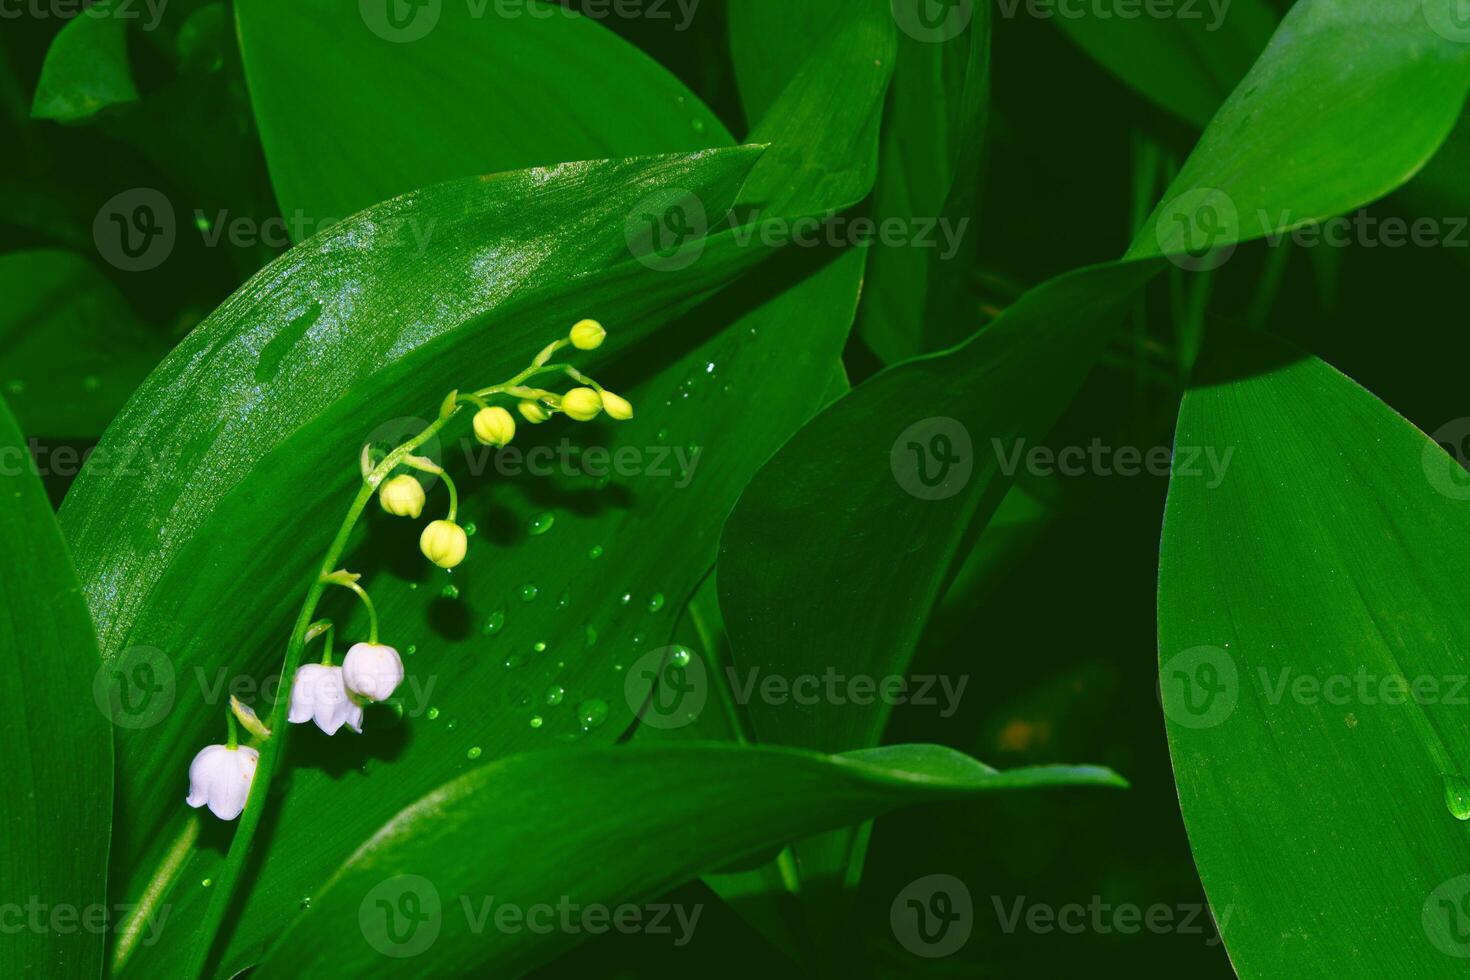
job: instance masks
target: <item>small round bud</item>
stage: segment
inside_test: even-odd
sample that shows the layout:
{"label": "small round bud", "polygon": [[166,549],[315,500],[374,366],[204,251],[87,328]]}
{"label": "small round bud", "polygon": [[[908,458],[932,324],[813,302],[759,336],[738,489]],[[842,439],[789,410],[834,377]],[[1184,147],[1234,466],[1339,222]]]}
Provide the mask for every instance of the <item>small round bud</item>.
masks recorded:
{"label": "small round bud", "polygon": [[437,566],[444,568],[454,568],[462,562],[467,552],[467,536],[464,530],[452,521],[446,520],[436,520],[425,526],[420,539],[421,550],[426,557]]}
{"label": "small round bud", "polygon": [[473,418],[473,430],[477,440],[483,444],[497,446],[505,446],[513,439],[515,432],[515,421],[506,408],[495,406],[480,409]]}
{"label": "small round bud", "polygon": [[391,515],[418,519],[425,504],[425,492],[419,480],[409,474],[401,474],[390,479],[381,486],[379,493],[379,499],[382,509]]}
{"label": "small round bud", "polygon": [[551,418],[551,412],[541,402],[530,400],[522,400],[517,406],[519,413],[529,422],[533,424],[539,424]]}
{"label": "small round bud", "polygon": [[616,420],[629,420],[634,416],[633,408],[627,400],[611,392],[603,391],[601,395],[601,402],[608,416]]}
{"label": "small round bud", "polygon": [[596,418],[603,410],[603,403],[597,391],[587,387],[578,387],[570,390],[563,396],[561,405],[562,411],[574,420],[585,422]]}
{"label": "small round bud", "polygon": [[601,345],[606,335],[606,331],[598,321],[591,319],[583,319],[573,326],[569,334],[569,339],[576,348],[583,350],[593,350]]}

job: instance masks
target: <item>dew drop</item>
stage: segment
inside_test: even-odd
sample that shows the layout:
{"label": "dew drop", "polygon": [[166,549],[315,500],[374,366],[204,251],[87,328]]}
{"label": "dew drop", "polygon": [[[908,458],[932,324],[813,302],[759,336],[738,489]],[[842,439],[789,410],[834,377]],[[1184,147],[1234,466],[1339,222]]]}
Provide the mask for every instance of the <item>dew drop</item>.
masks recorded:
{"label": "dew drop", "polygon": [[542,512],[531,519],[528,528],[528,533],[533,536],[537,536],[545,533],[550,530],[554,523],[554,515],[549,512]]}
{"label": "dew drop", "polygon": [[437,720],[440,715],[440,710],[436,707],[430,707],[426,713],[426,717],[430,720]]}
{"label": "dew drop", "polygon": [[213,879],[207,877],[201,880],[201,886],[205,888],[209,888],[213,886]]}
{"label": "dew drop", "polygon": [[595,628],[589,623],[585,629],[585,638],[588,646],[592,646],[596,644],[598,639],[598,634]]}
{"label": "dew drop", "polygon": [[632,594],[629,592],[624,592],[619,598],[620,605],[628,605],[632,599]]}
{"label": "dew drop", "polygon": [[503,609],[498,609],[490,614],[482,628],[482,633],[487,636],[492,636],[500,632],[503,628],[505,624],[505,613]]}
{"label": "dew drop", "polygon": [[569,606],[569,594],[564,592],[558,599],[556,605],[556,609],[563,610]]}
{"label": "dew drop", "polygon": [[1444,796],[1447,807],[1452,816],[1461,821],[1470,820],[1470,783],[1462,774],[1444,774]]}
{"label": "dew drop", "polygon": [[588,553],[588,559],[595,560],[601,557],[604,553],[604,548],[600,544],[592,546]]}
{"label": "dew drop", "polygon": [[481,747],[477,746],[472,746],[467,752],[467,758],[471,760],[475,760],[481,757],[482,753]]}
{"label": "dew drop", "polygon": [[520,588],[519,593],[521,599],[526,602],[530,602],[534,600],[539,593],[539,589],[533,583],[527,583]]}
{"label": "dew drop", "polygon": [[696,119],[692,121],[692,127],[694,132],[700,134],[705,133],[706,125],[701,119]]}
{"label": "dew drop", "polygon": [[417,650],[417,645],[410,645],[405,649],[406,655],[412,655],[416,654]]}
{"label": "dew drop", "polygon": [[608,713],[608,706],[602,699],[590,699],[579,704],[577,708],[577,713],[579,724],[584,732],[589,732],[601,725],[606,720]]}
{"label": "dew drop", "polygon": [[543,726],[544,720],[540,715],[533,715],[530,720],[530,726],[534,729],[538,729]]}
{"label": "dew drop", "polygon": [[526,660],[526,655],[517,652],[513,652],[506,655],[503,661],[503,666],[507,668],[516,668],[525,664]]}
{"label": "dew drop", "polygon": [[538,653],[544,652],[547,648],[547,644],[543,641],[536,641],[533,645],[533,650]]}
{"label": "dew drop", "polygon": [[447,730],[454,730],[457,726],[457,720],[452,719],[447,722]]}
{"label": "dew drop", "polygon": [[665,597],[660,593],[654,593],[650,599],[648,605],[649,612],[657,612],[661,610],[665,603]]}
{"label": "dew drop", "polygon": [[299,907],[304,910],[312,908],[312,899],[309,895],[300,899]]}
{"label": "dew drop", "polygon": [[682,647],[678,647],[671,654],[670,661],[674,666],[683,667],[688,665],[691,660],[691,655],[689,649]]}
{"label": "dew drop", "polygon": [[465,523],[462,528],[467,537],[475,535],[477,531],[477,526],[474,522]]}
{"label": "dew drop", "polygon": [[544,700],[547,706],[557,706],[561,704],[565,695],[565,689],[560,685],[552,684],[546,691]]}
{"label": "dew drop", "polygon": [[656,435],[656,440],[660,443],[666,443],[669,438],[669,432],[667,428],[661,428]]}
{"label": "dew drop", "polygon": [[454,600],[459,598],[460,592],[457,586],[451,583],[444,586],[441,592],[442,597],[447,599]]}

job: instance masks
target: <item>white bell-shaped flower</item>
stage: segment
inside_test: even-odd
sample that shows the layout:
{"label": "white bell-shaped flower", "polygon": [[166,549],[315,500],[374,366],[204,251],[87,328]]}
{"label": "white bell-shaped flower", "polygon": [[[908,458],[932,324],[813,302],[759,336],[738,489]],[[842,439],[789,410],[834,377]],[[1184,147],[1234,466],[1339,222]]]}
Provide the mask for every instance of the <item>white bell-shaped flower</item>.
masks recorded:
{"label": "white bell-shaped flower", "polygon": [[225,745],[206,746],[194,757],[189,770],[190,787],[187,802],[191,807],[198,808],[206,805],[215,816],[223,820],[235,820],[243,811],[255,773],[259,755],[256,749],[244,746],[232,749]]}
{"label": "white bell-shaped flower", "polygon": [[346,690],[360,699],[376,702],[388,699],[404,679],[405,673],[402,661],[395,649],[386,645],[362,642],[352,645],[343,661],[342,672]]}
{"label": "white bell-shaped flower", "polygon": [[317,726],[328,735],[334,735],[343,725],[360,734],[362,730],[363,708],[348,695],[344,684],[343,667],[307,663],[299,668],[292,683],[288,719],[289,723],[296,724],[314,720]]}

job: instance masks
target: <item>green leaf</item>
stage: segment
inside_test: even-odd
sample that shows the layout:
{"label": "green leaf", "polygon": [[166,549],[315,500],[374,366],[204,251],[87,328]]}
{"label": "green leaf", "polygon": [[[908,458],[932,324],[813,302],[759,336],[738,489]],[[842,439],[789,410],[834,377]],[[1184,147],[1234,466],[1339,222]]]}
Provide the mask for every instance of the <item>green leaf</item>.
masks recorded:
{"label": "green leaf", "polygon": [[[1240,337],[1185,396],[1176,435],[1176,455],[1211,450],[1229,462],[1222,481],[1176,472],[1171,482],[1161,547],[1158,608],[1161,690],[1180,801],[1198,868],[1240,977],[1369,975],[1381,977],[1456,977],[1467,948],[1457,927],[1469,886],[1463,773],[1470,772],[1470,731],[1463,723],[1465,625],[1462,586],[1470,571],[1463,543],[1470,532],[1470,480],[1455,459],[1363,389],[1324,363],[1267,337]],[[1465,424],[1444,436],[1461,453]]]}
{"label": "green leaf", "polygon": [[[683,156],[567,165],[441,185],[376,207],[337,226],[271,264],[188,336],[123,409],[62,508],[110,660],[139,645],[160,651],[170,667],[172,711],[124,733],[119,746],[120,797],[127,806],[117,836],[126,894],[135,900],[188,825],[180,798],[156,790],[181,778],[192,752],[220,736],[227,685],[240,677],[246,699],[279,663],[288,625],[360,479],[357,460],[364,442],[400,438],[433,414],[449,389],[506,378],[577,318],[595,312],[613,329],[607,345],[583,365],[634,400],[640,418],[623,426],[527,432],[524,448],[565,438],[637,451],[639,470],[599,493],[594,476],[494,478],[462,501],[466,518],[482,528],[470,558],[454,575],[459,601],[439,596],[449,580],[423,563],[412,527],[374,518],[351,560],[376,599],[391,642],[420,648],[404,690],[413,719],[355,742],[302,736],[288,804],[272,842],[293,858],[267,865],[257,886],[259,922],[248,905],[238,934],[259,944],[385,815],[460,769],[473,743],[499,754],[580,734],[573,712],[581,701],[607,701],[611,716],[593,737],[612,739],[631,718],[618,671],[629,649],[608,639],[585,655],[591,627],[605,637],[632,636],[657,648],[659,619],[646,611],[655,590],[675,609],[712,561],[715,527],[691,527],[697,515],[728,508],[744,478],[797,424],[730,410],[755,394],[753,377],[772,348],[725,335],[691,356],[707,328],[693,319],[664,339],[657,357],[637,344],[759,254],[711,239],[703,259],[678,274],[630,259],[627,224],[636,202],[669,185],[690,188],[718,216],[729,204],[759,151],[742,148]],[[192,886],[170,894],[176,923],[198,917],[220,857],[210,845],[191,855],[184,872]],[[544,731],[532,730],[522,696],[542,697],[554,680],[570,692]],[[456,473],[490,464],[459,431],[442,443],[442,457]],[[385,756],[396,756],[392,789],[376,779],[335,777]],[[712,463],[690,456],[687,446],[724,445],[728,427],[740,431],[739,450]],[[676,390],[712,359],[721,371],[689,402]],[[818,393],[789,388],[789,411],[798,420],[815,408]],[[515,672],[502,666],[511,654],[529,655],[536,640],[553,651]],[[556,514],[555,531],[528,538],[526,524],[542,511]],[[840,347],[813,334],[768,337],[770,343]],[[133,951],[139,962],[188,950],[165,943]],[[505,633],[486,637],[480,629],[504,605]],[[657,540],[680,542],[672,557],[649,546]],[[516,597],[528,582],[540,589],[534,604]],[[310,830],[324,818],[335,824],[327,837]],[[220,828],[209,827],[201,843],[217,846]],[[616,601],[624,590],[638,592],[637,606]],[[607,552],[599,563],[587,559],[594,544]],[[443,720],[424,718],[431,697]],[[275,888],[300,893],[284,906]]]}
{"label": "green leaf", "polygon": [[21,432],[0,402],[0,593],[0,739],[6,747],[0,754],[0,823],[5,829],[5,847],[0,850],[0,876],[8,899],[28,919],[19,931],[9,922],[5,941],[0,944],[0,975],[93,978],[101,974],[105,937],[103,923],[114,925],[106,901],[107,861],[112,804],[112,738],[106,715],[111,687],[100,667],[93,627],[58,527]]}
{"label": "green leaf", "polygon": [[[873,218],[878,228],[859,327],[864,340],[885,364],[952,346],[972,334],[979,315],[971,283],[980,236],[975,205],[981,188],[982,154],[989,100],[990,4],[978,4],[965,30],[940,42],[900,32],[897,65],[884,125],[881,176],[874,194]],[[895,244],[888,244],[886,228],[903,228]]]}
{"label": "green leaf", "polygon": [[[1042,439],[1084,378],[1128,298],[1167,264],[1155,258],[1199,244],[1207,206],[1228,202],[1240,220],[1223,222],[1203,258],[1226,260],[1234,242],[1359,207],[1403,182],[1429,157],[1457,118],[1470,80],[1470,48],[1431,31],[1417,2],[1400,0],[1390,5],[1303,3],[1293,8],[1265,53],[1220,112],[1128,254],[1137,261],[1082,269],[1033,289],[967,344],[943,355],[907,362],[878,374],[812,421],[761,470],[729,520],[722,543],[718,586],[736,661],[787,676],[820,674],[831,665],[876,677],[903,673],[926,617],[940,596],[968,535],[979,533],[1004,493],[1003,461]],[[804,711],[754,704],[752,718],[759,740],[834,751],[875,744],[887,710]],[[850,560],[833,542],[892,557],[883,563]],[[1409,101],[1417,107],[1411,120],[1401,118]]]}
{"label": "green leaf", "polygon": [[144,376],[161,360],[170,346],[167,339],[141,322],[105,275],[88,261],[70,251],[36,250],[0,254],[0,291],[8,300],[0,315],[0,380],[26,433],[35,436],[95,437],[100,434]]}
{"label": "green leaf", "polygon": [[1130,17],[1125,0],[1116,0],[1111,4],[1078,5],[1070,15],[1056,18],[1057,25],[1097,62],[1154,103],[1199,128],[1203,128],[1246,73],[1270,39],[1279,18],[1265,0],[1232,0],[1179,7],[1171,17],[1153,17],[1134,8]]}
{"label": "green leaf", "polygon": [[[469,772],[405,808],[355,853],[304,915],[275,944],[262,968],[276,975],[439,976],[446,969],[484,968],[498,976],[520,976],[581,938],[567,930],[496,929],[493,916],[503,906],[540,916],[539,907],[637,905],[731,858],[750,857],[787,840],[910,804],[1050,787],[1126,785],[1107,770],[1084,767],[1047,767],[1000,772],[939,746],[903,746],[835,758],[787,750],[706,745],[644,746],[515,756]],[[410,894],[432,914],[406,935],[381,912]]]}
{"label": "green leaf", "polygon": [[137,101],[138,97],[127,52],[127,29],[131,20],[119,15],[120,7],[116,0],[104,0],[85,8],[60,30],[47,52],[31,110],[33,118],[70,122],[84,121],[107,107]]}
{"label": "green leaf", "polygon": [[677,152],[730,143],[730,137],[716,117],[671,74],[600,24],[539,0],[513,5],[448,3],[414,7],[404,27],[386,20],[387,4],[300,3],[295,0],[245,0],[235,6],[243,56],[255,114],[282,214],[303,216],[314,229],[386,198],[447,179],[583,159]]}

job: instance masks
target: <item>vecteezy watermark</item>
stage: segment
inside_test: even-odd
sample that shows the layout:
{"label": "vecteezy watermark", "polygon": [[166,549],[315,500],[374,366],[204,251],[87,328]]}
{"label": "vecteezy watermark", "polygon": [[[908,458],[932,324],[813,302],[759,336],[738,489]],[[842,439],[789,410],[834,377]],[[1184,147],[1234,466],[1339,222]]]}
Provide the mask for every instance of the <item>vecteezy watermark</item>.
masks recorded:
{"label": "vecteezy watermark", "polygon": [[[181,678],[173,660],[157,647],[137,644],[104,661],[93,677],[93,698],[100,712],[118,727],[137,730],[152,727],[165,719],[180,697]],[[211,670],[196,664],[183,677],[193,685],[186,695],[190,704],[225,705],[232,697],[246,703],[260,701],[273,704],[280,695],[281,676],[274,673],[262,679],[246,674],[233,674],[223,666]],[[400,692],[383,703],[401,711],[404,717],[417,718],[427,713],[438,675],[409,673]]]}
{"label": "vecteezy watermark", "polygon": [[891,0],[890,8],[895,21],[906,34],[918,41],[926,43],[941,43],[954,39],[964,32],[974,17],[974,3],[989,0]]}
{"label": "vecteezy watermark", "polygon": [[1424,901],[1421,911],[1421,924],[1431,944],[1447,956],[1458,958],[1470,958],[1470,873],[1448,879],[1434,888]]}
{"label": "vecteezy watermark", "polygon": [[[609,905],[577,902],[564,894],[555,901],[524,904],[504,900],[492,895],[460,895],[456,904],[469,934],[479,935],[492,931],[508,935],[534,934],[599,935],[610,932],[670,937],[673,946],[682,947],[690,943],[703,911],[703,904],[658,903]],[[358,924],[366,942],[379,953],[394,958],[409,958],[425,952],[436,942],[444,926],[447,912],[438,890],[430,879],[414,874],[402,874],[379,882],[365,894],[359,906]]]}
{"label": "vecteezy watermark", "polygon": [[905,428],[895,440],[890,449],[890,469],[899,486],[914,497],[930,501],[943,500],[958,494],[969,483],[974,467],[973,445],[967,428],[956,419],[941,416],[923,419]]}
{"label": "vecteezy watermark", "polygon": [[935,874],[920,878],[910,883],[896,895],[890,907],[890,923],[894,936],[903,947],[915,955],[926,958],[938,958],[952,955],[963,947],[972,933],[974,922],[973,902],[968,888],[961,879],[946,874]]}
{"label": "vecteezy watermark", "polygon": [[1009,936],[1020,929],[1042,935],[1056,933],[1075,935],[1090,933],[1099,935],[1151,933],[1201,936],[1207,947],[1221,944],[1221,932],[1227,926],[1233,907],[1227,905],[1217,918],[1208,905],[1201,903],[1158,903],[1142,906],[1131,903],[1112,903],[1095,894],[1087,903],[1069,903],[1057,905],[1029,901],[1026,896],[1004,897],[995,894],[991,899],[1000,929]]}
{"label": "vecteezy watermark", "polygon": [[728,231],[733,244],[744,249],[755,244],[772,249],[788,247],[809,248],[913,248],[934,250],[941,261],[953,260],[959,253],[970,223],[969,218],[954,219],[946,216],[889,217],[879,220],[864,216],[844,214],[799,217],[767,216],[757,209],[727,214],[719,229],[712,229],[707,209],[694,191],[670,186],[644,197],[630,210],[625,223],[625,235],[630,253],[640,262],[658,271],[679,271],[694,263],[703,253],[712,230]]}
{"label": "vecteezy watermark", "polygon": [[1206,32],[1215,32],[1223,25],[1232,0],[996,0],[1000,16],[1009,20],[1022,13],[1033,19],[1092,20],[1101,21],[1168,20],[1201,22]]}
{"label": "vecteezy watermark", "polygon": [[1274,213],[1259,208],[1248,220],[1241,217],[1231,196],[1218,188],[1198,188],[1172,198],[1163,205],[1154,224],[1159,251],[1182,268],[1199,271],[1217,268],[1230,258],[1242,240],[1261,238],[1273,249],[1289,243],[1302,248],[1330,247],[1337,248],[1356,247],[1368,249],[1408,247],[1458,249],[1470,247],[1470,217],[1456,216],[1406,218],[1374,215],[1365,209],[1324,219],[1302,218],[1287,209]]}
{"label": "vecteezy watermark", "polygon": [[1238,211],[1229,195],[1218,189],[1205,187],[1192,190],[1167,201],[1156,217],[1155,234],[1160,252],[1180,267],[1193,271],[1207,271],[1223,265],[1234,252],[1241,237]]}
{"label": "vecteezy watermark", "polygon": [[[1336,708],[1417,705],[1470,706],[1470,673],[1451,672],[1409,675],[1394,671],[1378,671],[1363,663],[1342,671],[1304,670],[1290,664],[1258,665],[1248,672],[1241,671],[1235,657],[1223,647],[1203,645],[1176,654],[1161,665],[1158,690],[1165,715],[1174,723],[1193,729],[1212,728],[1231,718],[1243,695],[1248,693],[1256,703],[1270,709],[1286,702],[1309,707],[1324,706]],[[1348,717],[1353,725],[1357,716],[1350,713]]]}
{"label": "vecteezy watermark", "polygon": [[993,437],[992,446],[1001,471],[1007,478],[1012,477],[1024,466],[1027,473],[1042,477],[1057,475],[1072,477],[1090,474],[1102,477],[1147,475],[1156,477],[1203,478],[1207,489],[1219,488],[1224,479],[1234,453],[1234,447],[1227,447],[1222,451],[1215,447],[1159,446],[1144,450],[1133,446],[1111,447],[1095,437],[1087,447],[1074,445],[1055,449],[1045,446],[1028,446],[1025,439],[1015,440],[1008,449],[1003,440]]}
{"label": "vecteezy watermark", "polygon": [[1431,436],[1431,442],[1423,446],[1422,465],[1426,478],[1439,493],[1456,500],[1470,500],[1470,416],[1449,421],[1437,429]]}
{"label": "vecteezy watermark", "polygon": [[693,192],[677,186],[656,191],[637,202],[628,214],[625,224],[625,238],[630,252],[639,262],[658,271],[679,271],[693,264],[704,253],[709,226],[708,215],[700,198]]}
{"label": "vecteezy watermark", "polygon": [[1234,659],[1223,647],[1204,645],[1181,651],[1160,665],[1159,698],[1166,716],[1178,725],[1193,729],[1211,728],[1222,723],[1233,714],[1240,696],[1239,672]]}
{"label": "vecteezy watermark", "polygon": [[[684,32],[691,26],[701,0],[583,0],[576,11],[551,0],[447,0],[452,3],[462,2],[467,16],[476,20],[492,17],[510,20],[524,18],[538,20],[585,17],[594,20],[640,20],[669,22],[675,32]],[[382,39],[394,43],[406,43],[422,39],[435,29],[441,18],[446,0],[359,0],[359,10],[363,21],[370,31]]]}
{"label": "vecteezy watermark", "polygon": [[525,475],[538,478],[555,476],[586,477],[599,481],[638,478],[671,481],[676,490],[690,486],[704,451],[700,446],[630,445],[611,447],[599,445],[581,445],[564,438],[557,443],[524,448],[513,445],[499,448],[487,447],[468,440],[462,443],[467,470],[477,477],[490,470],[503,477],[513,478]]}
{"label": "vecteezy watermark", "polygon": [[1421,0],[1421,11],[1431,29],[1445,39],[1458,43],[1470,43],[1470,6],[1462,0]]}
{"label": "vecteezy watermark", "polygon": [[83,16],[98,19],[115,19],[123,21],[140,21],[140,30],[153,31],[162,20],[168,0],[112,0],[111,4],[100,0],[0,0],[0,20],[27,19],[70,19]]}
{"label": "vecteezy watermark", "polygon": [[[729,666],[724,668],[724,679],[735,702],[743,706],[756,702],[771,705],[797,705],[866,706],[876,704],[938,708],[941,719],[954,716],[968,683],[969,675],[893,675],[847,674],[830,665],[821,672],[790,674]],[[711,674],[699,655],[680,645],[648,652],[635,661],[625,678],[625,696],[630,709],[644,724],[661,729],[680,729],[696,720],[708,701]]]}
{"label": "vecteezy watermark", "polygon": [[151,907],[140,921],[134,921],[134,912],[140,906],[126,903],[106,904],[96,903],[83,906],[67,903],[47,903],[39,895],[32,895],[24,902],[0,902],[0,935],[9,936],[23,933],[69,935],[81,933],[102,934],[116,931],[125,922],[140,933],[139,945],[151,947],[159,941],[172,909],[170,904],[161,904]]}
{"label": "vecteezy watermark", "polygon": [[[100,257],[121,271],[138,272],[154,269],[167,260],[177,245],[178,230],[174,204],[157,188],[139,187],[120,192],[102,205],[94,218],[93,237]],[[309,215],[298,209],[288,216],[257,217],[248,215],[234,215],[224,208],[211,214],[193,209],[194,225],[205,248],[228,246],[245,249],[265,246],[281,250],[338,224],[339,218]],[[436,219],[412,215],[375,218],[374,235],[381,241],[391,240],[413,246],[420,255],[430,246],[437,224]]]}
{"label": "vecteezy watermark", "polygon": [[103,204],[94,218],[93,237],[100,256],[119,270],[132,272],[145,271],[155,268],[163,262],[173,250],[177,231],[173,206],[167,197],[155,188],[139,187],[120,192]]}

